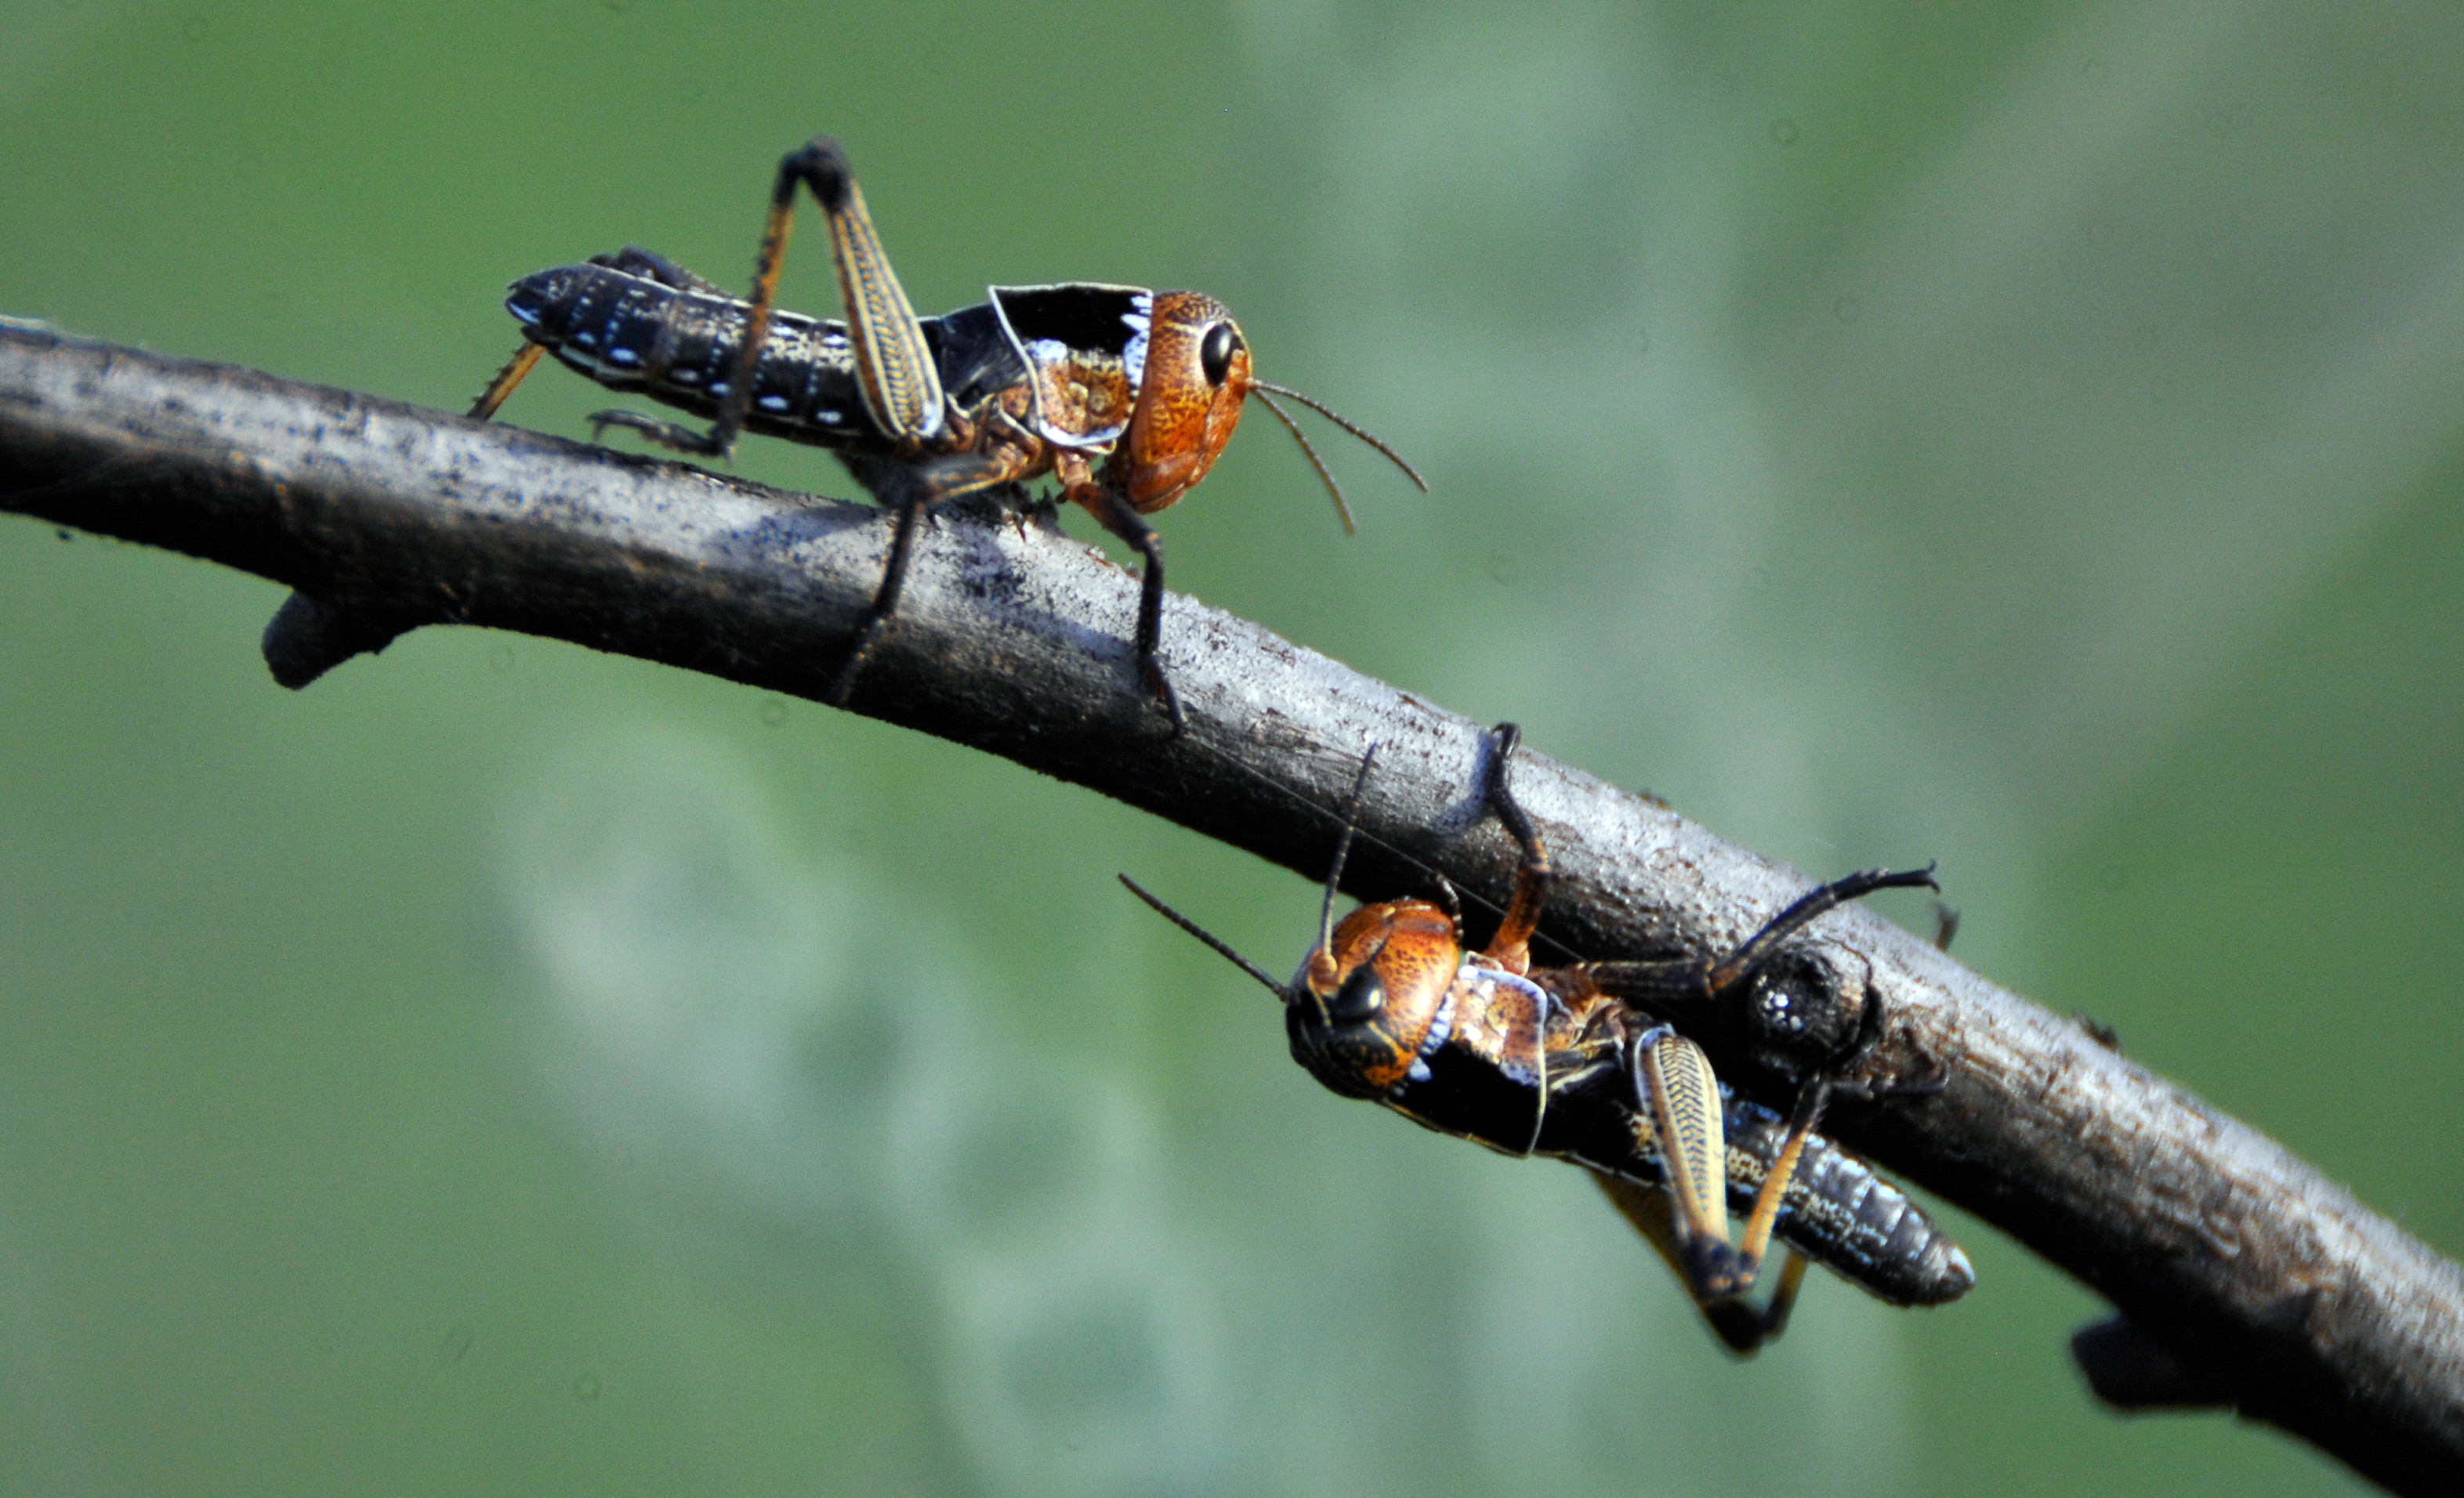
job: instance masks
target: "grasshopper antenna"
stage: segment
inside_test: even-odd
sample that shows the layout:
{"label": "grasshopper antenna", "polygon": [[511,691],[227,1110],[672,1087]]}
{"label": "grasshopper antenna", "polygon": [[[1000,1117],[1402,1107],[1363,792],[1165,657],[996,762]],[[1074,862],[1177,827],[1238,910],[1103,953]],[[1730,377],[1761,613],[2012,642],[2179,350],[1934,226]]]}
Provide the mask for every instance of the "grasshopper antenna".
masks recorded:
{"label": "grasshopper antenna", "polygon": [[1282,1000],[1287,997],[1286,988],[1229,945],[1138,884],[1124,873],[1116,876],[1129,890],[1155,910],[1239,967]]}
{"label": "grasshopper antenna", "polygon": [[1424,493],[1428,492],[1428,486],[1422,476],[1388,444],[1315,399],[1290,387],[1267,381],[1252,380],[1252,389],[1282,396],[1307,406],[1378,451],[1392,462]]}
{"label": "grasshopper antenna", "polygon": [[[1293,787],[1243,762],[1199,737],[1192,742],[1225,767],[1245,776],[1286,797],[1310,816],[1338,820],[1339,814]],[[1364,830],[1357,830],[1357,838],[1438,881],[1444,878],[1436,868],[1399,847]],[[1545,932],[1534,931],[1532,941],[1555,949],[1570,962],[1581,962],[1581,955]],[[1461,891],[1462,898],[1502,916],[1505,908],[1473,891]]]}
{"label": "grasshopper antenna", "polygon": [[1309,408],[1370,445],[1393,462],[1423,493],[1429,492],[1427,484],[1418,471],[1386,443],[1312,398],[1292,388],[1254,379],[1248,386],[1293,436],[1330,491],[1348,535],[1356,533],[1352,513],[1340,488],[1325,463],[1292,418],[1271,397],[1279,394]]}
{"label": "grasshopper antenna", "polygon": [[1356,535],[1356,529],[1352,512],[1337,483],[1312,445],[1290,416],[1266,394],[1253,387],[1252,391],[1295,439],[1332,497],[1347,536]]}
{"label": "grasshopper antenna", "polygon": [[1377,746],[1373,742],[1365,753],[1346,805],[1343,829],[1338,840],[1334,859],[1328,879],[1322,902],[1319,950],[1331,957],[1332,908],[1337,893],[1340,879],[1355,831],[1358,812],[1365,785],[1375,759]]}

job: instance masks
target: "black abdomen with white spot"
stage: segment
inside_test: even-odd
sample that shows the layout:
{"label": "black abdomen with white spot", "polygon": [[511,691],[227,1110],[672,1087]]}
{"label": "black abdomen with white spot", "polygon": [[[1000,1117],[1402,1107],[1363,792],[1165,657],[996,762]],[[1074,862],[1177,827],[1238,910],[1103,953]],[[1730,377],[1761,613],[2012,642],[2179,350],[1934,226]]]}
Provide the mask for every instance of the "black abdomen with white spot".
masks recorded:
{"label": "black abdomen with white spot", "polygon": [[[1823,1135],[1810,1135],[1783,1200],[1774,1231],[1784,1242],[1894,1305],[1934,1305],[1956,1299],[1974,1284],[1973,1269],[1964,1252],[1903,1191]],[[1646,1109],[1639,1109],[1626,1067],[1595,1062],[1552,1073],[1548,1111],[1535,1153],[1572,1160],[1639,1184],[1657,1188],[1665,1182],[1665,1168]],[[1728,1204],[1733,1213],[1746,1214],[1785,1144],[1788,1119],[1722,1087]]]}
{"label": "black abdomen with white spot", "polygon": [[[505,305],[528,337],[568,366],[613,390],[631,392],[705,418],[716,417],[749,321],[750,306],[655,254],[630,248],[585,263],[545,270],[513,283]],[[836,448],[892,450],[865,411],[845,324],[775,310],[753,375],[754,396],[745,425],[757,432]],[[988,306],[921,320],[950,395],[965,405],[1013,374],[1000,365],[1015,365]]]}
{"label": "black abdomen with white spot", "polygon": [[[1935,1305],[1956,1299],[1974,1284],[1974,1272],[1967,1255],[1907,1195],[1863,1161],[1818,1134],[1811,1136],[1784,1196],[1777,1236],[1896,1305]],[[1776,1159],[1787,1132],[1787,1119],[1748,1100],[1730,1097],[1725,1121],[1731,1164],[1729,1189],[1732,1209],[1749,1210],[1765,1170]]]}

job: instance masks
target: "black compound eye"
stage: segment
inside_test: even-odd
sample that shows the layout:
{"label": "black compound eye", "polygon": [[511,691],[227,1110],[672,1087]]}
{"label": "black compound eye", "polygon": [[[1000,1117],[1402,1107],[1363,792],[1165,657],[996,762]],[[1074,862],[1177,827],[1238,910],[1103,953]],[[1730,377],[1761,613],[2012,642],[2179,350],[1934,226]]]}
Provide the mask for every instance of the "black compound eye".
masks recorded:
{"label": "black compound eye", "polygon": [[1333,1023],[1347,1025],[1362,1023],[1382,1010],[1384,1000],[1383,986],[1373,968],[1365,965],[1353,970],[1328,1005],[1329,1019]]}
{"label": "black compound eye", "polygon": [[1218,322],[1209,328],[1202,337],[1199,351],[1201,370],[1210,385],[1221,386],[1227,379],[1232,357],[1241,347],[1241,337],[1229,322]]}

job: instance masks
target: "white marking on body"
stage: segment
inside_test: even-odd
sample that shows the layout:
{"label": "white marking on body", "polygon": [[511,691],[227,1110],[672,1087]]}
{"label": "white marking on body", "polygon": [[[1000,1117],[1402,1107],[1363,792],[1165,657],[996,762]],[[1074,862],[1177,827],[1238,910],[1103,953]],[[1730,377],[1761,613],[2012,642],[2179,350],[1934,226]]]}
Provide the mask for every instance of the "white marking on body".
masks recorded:
{"label": "white marking on body", "polygon": [[641,356],[632,349],[621,347],[614,347],[608,350],[607,358],[612,362],[625,365],[634,365],[640,362]]}
{"label": "white marking on body", "polygon": [[1142,386],[1144,364],[1148,348],[1148,337],[1141,319],[1140,330],[1129,341],[1123,352],[1123,364],[1133,401]]}
{"label": "white marking on body", "polygon": [[765,410],[772,411],[783,411],[789,408],[790,402],[785,397],[777,395],[761,396],[756,403]]}
{"label": "white marking on body", "polygon": [[[821,394],[821,386],[825,371],[824,361],[808,355],[803,360],[803,378],[797,392],[797,402],[808,413],[816,407]],[[809,415],[802,419],[809,422]]]}
{"label": "white marking on body", "polygon": [[671,372],[670,377],[676,383],[690,385],[698,383],[701,378],[699,372],[692,369],[678,369]]}
{"label": "white marking on body", "polygon": [[1434,1054],[1445,1045],[1451,1036],[1455,1013],[1455,994],[1451,984],[1441,996],[1437,1012],[1433,1015],[1429,1032],[1418,1051],[1418,1056],[1423,1059]]}
{"label": "white marking on body", "polygon": [[[1544,989],[1526,978],[1487,965],[1467,954],[1458,975],[1458,981],[1470,980],[1517,992],[1531,1004],[1534,1050],[1545,1049],[1546,1021],[1553,998]],[[1520,1055],[1503,1054],[1494,1062],[1500,1071],[1516,1081],[1537,1086],[1542,1075]],[[1510,1038],[1505,1026],[1499,1027],[1498,1037],[1501,1046]],[[1490,1006],[1483,1005],[1484,1013]]]}
{"label": "white marking on body", "polygon": [[1043,364],[1056,364],[1066,361],[1071,353],[1067,345],[1056,339],[1044,338],[1031,341],[1026,346],[1026,351],[1030,358]]}
{"label": "white marking on body", "polygon": [[824,409],[814,413],[815,420],[828,423],[839,423],[842,420],[842,413],[835,409]]}
{"label": "white marking on body", "polygon": [[536,309],[524,305],[509,302],[506,309],[517,321],[529,326],[538,326],[541,320],[541,314]]}
{"label": "white marking on body", "polygon": [[1477,963],[1475,959],[1466,958],[1465,969],[1476,973],[1485,979],[1518,989],[1545,1011],[1545,1007],[1554,1002],[1546,990],[1529,979],[1499,968]]}

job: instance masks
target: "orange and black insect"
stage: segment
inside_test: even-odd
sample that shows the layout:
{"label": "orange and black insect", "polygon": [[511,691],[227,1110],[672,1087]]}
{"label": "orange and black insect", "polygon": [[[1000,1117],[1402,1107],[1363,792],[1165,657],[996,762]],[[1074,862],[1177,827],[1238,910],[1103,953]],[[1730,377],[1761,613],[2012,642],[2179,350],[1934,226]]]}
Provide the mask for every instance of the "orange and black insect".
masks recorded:
{"label": "orange and black insect", "polygon": [[[1656,1006],[1718,1001],[1743,992],[1795,933],[1831,909],[1882,888],[1934,885],[1929,871],[1861,873],[1812,890],[1719,960],[1595,963],[1534,969],[1529,959],[1551,871],[1544,844],[1507,783],[1517,729],[1499,726],[1485,799],[1524,853],[1513,893],[1494,938],[1478,952],[1468,949],[1452,889],[1440,881],[1440,901],[1406,899],[1364,904],[1336,924],[1331,907],[1353,821],[1348,815],[1321,908],[1320,938],[1289,983],[1280,983],[1124,876],[1133,893],[1278,994],[1295,1059],[1338,1095],[1372,1100],[1429,1127],[1514,1156],[1550,1156],[1582,1165],[1683,1281],[1719,1338],[1746,1354],[1782,1331],[1810,1256],[1894,1305],[1938,1305],[1957,1298],[1974,1284],[1968,1257],[1904,1193],[1815,1130],[1831,1096],[1864,1089],[1840,1078],[1881,1031],[1880,998],[1867,996],[1856,1038],[1804,1083],[1788,1118],[1731,1092],[1693,1043],[1651,1017]],[[1774,1234],[1791,1250],[1772,1296],[1759,1307],[1748,1299]],[[1741,1241],[1728,1236],[1731,1205],[1747,1213]]]}
{"label": "orange and black insect", "polygon": [[[634,247],[516,281],[506,303],[526,339],[470,413],[489,419],[545,352],[610,388],[635,392],[713,421],[706,433],[624,410],[594,414],[594,432],[620,425],[676,451],[725,458],[745,430],[834,448],[856,480],[899,514],[881,585],[826,695],[841,704],[895,611],[921,511],[952,497],[1046,476],[1145,559],[1134,651],[1140,678],[1178,726],[1181,711],[1158,658],[1164,574],[1159,541],[1144,517],[1170,506],[1202,480],[1232,436],[1246,399],[1255,394],[1291,432],[1332,494],[1347,532],[1353,518],[1328,468],[1274,395],[1307,404],[1383,453],[1425,490],[1419,476],[1386,445],[1306,395],[1256,378],[1248,344],[1223,305],[1202,293],[1086,283],[990,288],[988,301],[933,318],[916,317],[886,257],[840,146],[821,136],[781,162],[750,301],[738,299],[663,257]],[[817,319],[774,308],[798,185],[809,189],[827,225],[846,322]]]}

